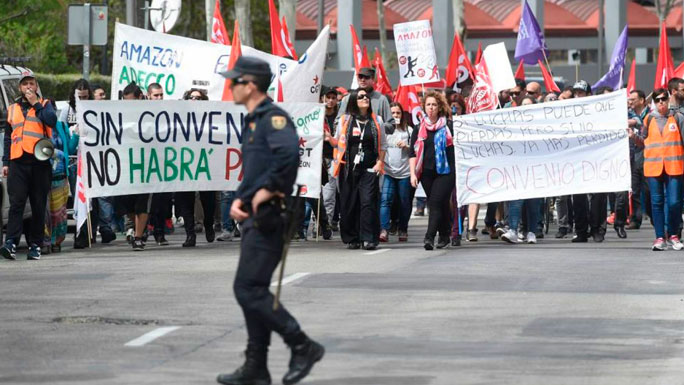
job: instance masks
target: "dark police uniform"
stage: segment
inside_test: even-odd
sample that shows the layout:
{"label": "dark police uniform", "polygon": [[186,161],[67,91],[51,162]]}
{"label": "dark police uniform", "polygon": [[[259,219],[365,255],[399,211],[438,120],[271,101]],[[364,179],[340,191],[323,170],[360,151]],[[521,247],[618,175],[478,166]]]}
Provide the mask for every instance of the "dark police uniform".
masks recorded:
{"label": "dark police uniform", "polygon": [[[296,335],[300,330],[297,322],[281,305],[275,313],[272,308],[274,298],[269,289],[272,275],[280,260],[283,246],[285,228],[279,212],[272,210],[259,216],[260,227],[255,227],[255,215],[251,212],[252,198],[256,192],[262,188],[272,191],[279,191],[290,197],[295,181],[299,163],[298,138],[294,124],[286,113],[266,98],[251,114],[246,116],[242,134],[243,180],[236,194],[236,198],[242,200],[246,209],[251,215],[242,225],[241,254],[234,284],[235,295],[243,310],[246,320],[250,344],[269,345],[271,330],[278,332],[288,343],[288,337]],[[270,232],[263,229],[267,222]]]}
{"label": "dark police uniform", "polygon": [[[259,190],[264,189],[285,194],[286,201],[290,201],[299,165],[299,143],[295,126],[287,113],[266,97],[245,119],[242,131],[242,165],[243,179],[236,193],[236,198],[242,201],[244,210],[250,215],[242,224],[240,259],[234,282],[235,296],[243,311],[248,335],[248,341],[244,365],[231,374],[220,374],[217,379],[219,383],[232,385],[253,384],[270,384],[271,380],[266,363],[266,358],[272,330],[280,334],[292,352],[288,371],[283,378],[284,385],[295,384],[307,375],[315,363],[321,359],[324,353],[324,348],[304,334],[295,318],[281,305],[274,311],[274,297],[269,288],[273,273],[281,259],[284,244],[286,227],[279,198],[260,204],[256,213],[252,212],[252,199]],[[238,84],[250,84],[238,79],[246,74],[264,81],[270,80],[272,75],[268,63],[258,59],[241,56],[230,71],[223,73],[225,77],[232,79]]]}

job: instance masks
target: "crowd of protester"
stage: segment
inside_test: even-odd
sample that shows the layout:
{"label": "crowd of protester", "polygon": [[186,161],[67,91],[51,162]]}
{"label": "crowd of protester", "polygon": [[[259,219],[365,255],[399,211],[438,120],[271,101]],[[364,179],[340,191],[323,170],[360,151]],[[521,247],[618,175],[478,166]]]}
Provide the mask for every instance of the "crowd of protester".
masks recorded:
{"label": "crowd of protester", "polygon": [[[632,179],[631,193],[625,191],[515,200],[485,204],[484,226],[478,230],[479,203],[460,207],[456,199],[452,117],[466,113],[467,86],[460,91],[430,89],[420,93],[422,116],[417,124],[402,106],[374,89],[375,69],[363,67],[357,75],[359,88],[323,87],[320,98],[325,107],[322,185],[319,199],[301,198],[296,202],[304,208],[293,239],[308,240],[312,229],[325,240],[333,239],[335,232],[349,249],[375,250],[383,242],[408,242],[408,226],[415,200],[415,216],[428,216],[423,242],[425,250],[461,245],[462,240],[476,243],[480,234],[509,243],[536,243],[545,236],[544,219],[552,211],[559,226],[554,238],[570,238],[573,243],[604,241],[608,225],[612,225],[618,238],[627,238],[627,230],[638,230],[647,215],[656,231],[652,250],[682,249],[682,176],[684,172],[684,147],[681,130],[684,124],[684,79],[673,78],[666,88],[653,90],[651,109],[644,91],[634,90],[628,94],[628,125]],[[27,199],[35,209],[27,236],[29,259],[40,259],[41,254],[60,252],[67,235],[67,214],[76,185],[76,155],[79,139],[76,98],[84,100],[105,100],[107,91],[82,79],[74,83],[67,106],[58,112],[53,104],[37,95],[37,82],[31,73],[20,81],[21,96],[0,125],[5,134],[3,163],[10,203],[6,240],[0,251],[6,259],[14,259],[24,223],[22,216]],[[239,227],[228,214],[235,193],[229,191],[205,191],[197,192],[171,192],[96,198],[92,203],[89,221],[74,235],[74,249],[84,248],[97,242],[97,233],[103,245],[114,241],[120,232],[136,251],[144,250],[150,233],[159,247],[170,244],[166,237],[181,222],[187,236],[182,247],[195,247],[198,233],[203,231],[207,242],[228,241],[240,236]],[[499,93],[498,109],[590,96],[593,88],[583,79],[559,92],[543,92],[540,83],[516,79],[516,87]],[[17,131],[25,124],[23,135],[33,129],[52,139],[56,154],[46,163],[37,161],[25,147],[17,146]],[[144,90],[132,82],[118,95],[121,100],[163,100],[163,87],[155,82]],[[206,91],[194,88],[186,91],[183,100],[208,101]],[[610,88],[600,87],[596,94],[612,92]],[[23,112],[26,121],[15,117]]]}

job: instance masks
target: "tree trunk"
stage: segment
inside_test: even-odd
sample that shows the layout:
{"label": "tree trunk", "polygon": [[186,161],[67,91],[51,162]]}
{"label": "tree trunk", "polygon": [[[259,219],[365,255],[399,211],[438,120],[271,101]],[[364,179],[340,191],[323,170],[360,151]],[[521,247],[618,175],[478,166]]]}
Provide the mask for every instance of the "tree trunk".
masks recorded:
{"label": "tree trunk", "polygon": [[453,0],[453,19],[455,35],[456,33],[462,41],[465,41],[465,37],[466,27],[464,16],[464,0]]}
{"label": "tree trunk", "polygon": [[377,10],[379,26],[380,48],[380,52],[382,56],[383,64],[384,68],[388,68],[386,47],[387,43],[386,29],[385,25],[383,0],[377,0]]}
{"label": "tree trunk", "polygon": [[[235,8],[236,18],[239,22],[239,28],[240,32],[241,44],[254,47],[253,38],[251,16],[250,0],[235,0]],[[227,25],[227,29],[230,29]]]}
{"label": "tree trunk", "polygon": [[296,18],[296,0],[279,0],[279,14],[280,18],[285,17],[288,29],[290,41],[295,44]]}

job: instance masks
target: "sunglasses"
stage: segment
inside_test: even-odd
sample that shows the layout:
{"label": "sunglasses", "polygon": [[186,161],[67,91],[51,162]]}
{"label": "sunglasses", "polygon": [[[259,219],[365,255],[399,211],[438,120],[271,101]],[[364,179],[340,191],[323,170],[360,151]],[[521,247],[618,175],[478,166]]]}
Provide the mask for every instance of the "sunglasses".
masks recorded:
{"label": "sunglasses", "polygon": [[526,90],[526,93],[529,94],[533,95],[539,93],[535,91]]}
{"label": "sunglasses", "polygon": [[201,97],[199,96],[191,96],[190,95],[189,100],[201,100]]}
{"label": "sunglasses", "polygon": [[654,98],[655,102],[657,103],[666,102],[668,101],[668,97],[662,96],[663,97],[658,97]]}
{"label": "sunglasses", "polygon": [[363,75],[359,74],[357,77],[360,79],[362,79],[367,80],[371,78],[370,76]]}
{"label": "sunglasses", "polygon": [[515,92],[510,92],[510,95],[514,97],[515,97],[519,96],[521,92],[517,91],[513,91]]}
{"label": "sunglasses", "polygon": [[361,94],[357,96],[357,100],[369,100],[369,96],[365,94]]}
{"label": "sunglasses", "polygon": [[241,78],[236,78],[231,81],[231,86],[240,85],[244,85],[254,81],[250,80],[249,80]]}

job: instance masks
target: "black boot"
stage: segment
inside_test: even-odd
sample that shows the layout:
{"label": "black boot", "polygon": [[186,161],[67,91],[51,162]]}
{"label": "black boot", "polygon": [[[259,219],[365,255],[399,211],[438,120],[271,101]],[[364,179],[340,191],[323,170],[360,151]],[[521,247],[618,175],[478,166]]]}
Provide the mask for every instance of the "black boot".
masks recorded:
{"label": "black boot", "polygon": [[215,231],[213,225],[214,224],[205,224],[205,236],[208,243],[212,243],[215,239]]}
{"label": "black boot", "polygon": [[282,379],[283,384],[288,385],[294,384],[298,382],[308,375],[314,364],[322,359],[325,351],[324,347],[316,342],[306,337],[306,341],[298,345],[291,346],[291,358],[289,364],[289,369]]}
{"label": "black boot", "polygon": [[270,374],[267,368],[267,347],[250,344],[248,344],[245,354],[245,363],[231,374],[219,374],[217,378],[217,382],[227,385],[271,385],[271,379]]}
{"label": "black boot", "polygon": [[195,232],[194,223],[191,222],[190,224],[186,223],[184,227],[185,227],[186,235],[186,239],[184,243],[183,242],[182,247],[195,247],[196,243],[196,236]]}

